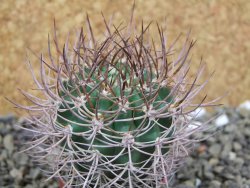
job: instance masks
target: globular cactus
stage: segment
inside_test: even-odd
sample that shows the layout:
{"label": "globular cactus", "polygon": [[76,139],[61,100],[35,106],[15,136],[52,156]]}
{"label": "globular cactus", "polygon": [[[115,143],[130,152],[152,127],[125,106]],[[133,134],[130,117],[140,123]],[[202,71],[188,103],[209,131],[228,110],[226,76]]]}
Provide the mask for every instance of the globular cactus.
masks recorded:
{"label": "globular cactus", "polygon": [[50,178],[57,177],[62,179],[65,183],[65,187],[151,187],[159,187],[167,184],[192,147],[194,141],[190,139],[190,135],[203,130],[207,126],[203,125],[190,129],[189,126],[192,121],[191,112],[200,106],[211,105],[203,102],[196,104],[192,101],[206,83],[196,84],[205,66],[201,66],[194,80],[190,81],[187,77],[190,66],[190,59],[188,55],[194,43],[187,38],[178,56],[174,56],[173,44],[167,47],[163,30],[158,26],[160,42],[160,48],[148,39],[147,33],[149,26],[144,27],[142,23],[141,31],[137,35],[132,23],[121,29],[114,27],[114,33],[105,20],[108,36],[101,42],[96,41],[87,17],[89,32],[86,36],[82,30],[77,34],[77,38],[72,47],[68,40],[61,51],[57,42],[56,34],[54,38],[57,53],[54,57],[51,53],[49,40],[49,62],[41,55],[40,62],[40,80],[37,79],[30,64],[29,66],[38,89],[42,91],[45,97],[38,98],[23,91],[21,92],[35,105],[27,107],[18,105],[28,111],[30,116],[26,119],[30,122],[30,130],[35,134],[30,149],[33,156],[49,174]]}

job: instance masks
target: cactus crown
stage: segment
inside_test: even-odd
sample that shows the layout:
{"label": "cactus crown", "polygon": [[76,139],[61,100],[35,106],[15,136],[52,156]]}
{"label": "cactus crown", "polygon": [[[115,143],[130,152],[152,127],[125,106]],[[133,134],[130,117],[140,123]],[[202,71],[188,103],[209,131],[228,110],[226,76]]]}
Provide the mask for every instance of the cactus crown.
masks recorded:
{"label": "cactus crown", "polygon": [[26,119],[31,123],[31,131],[35,133],[31,148],[34,155],[40,159],[42,165],[47,164],[52,168],[48,171],[50,178],[59,177],[63,179],[66,187],[74,186],[87,187],[157,187],[161,184],[167,184],[181,161],[179,159],[186,156],[193,142],[188,138],[193,132],[204,130],[204,125],[188,131],[187,128],[191,120],[186,118],[189,113],[199,106],[210,105],[202,102],[198,104],[193,104],[192,100],[206,83],[200,85],[196,83],[204,67],[201,66],[194,81],[190,82],[187,78],[190,62],[187,55],[194,44],[188,37],[177,58],[171,61],[169,59],[173,52],[173,44],[167,47],[165,43],[165,37],[162,29],[158,26],[161,45],[160,49],[156,49],[155,44],[146,39],[145,34],[150,26],[142,26],[138,36],[130,34],[132,22],[124,29],[115,28],[113,33],[104,18],[108,35],[103,42],[97,42],[94,37],[90,23],[87,16],[89,32],[86,37],[81,29],[73,46],[67,41],[61,52],[57,42],[56,33],[54,39],[57,53],[57,57],[51,55],[49,40],[49,55],[50,63],[41,55],[40,62],[41,81],[37,80],[29,63],[29,66],[37,86],[45,95],[47,100],[41,99],[21,91],[35,105],[29,107],[19,106],[29,111],[30,117]]}

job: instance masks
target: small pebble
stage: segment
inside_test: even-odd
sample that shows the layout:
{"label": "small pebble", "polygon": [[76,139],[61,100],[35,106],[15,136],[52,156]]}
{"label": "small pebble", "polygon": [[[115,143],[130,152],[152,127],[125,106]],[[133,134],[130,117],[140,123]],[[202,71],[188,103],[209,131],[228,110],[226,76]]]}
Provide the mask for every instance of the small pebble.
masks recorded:
{"label": "small pebble", "polygon": [[215,125],[218,127],[222,127],[229,123],[229,119],[227,115],[226,114],[222,114],[222,115],[218,117],[215,121]]}
{"label": "small pebble", "polygon": [[219,144],[215,144],[211,146],[208,150],[211,155],[215,157],[218,157],[222,149],[222,146]]}
{"label": "small pebble", "polygon": [[20,170],[14,168],[14,170],[13,168],[10,172],[10,175],[14,178],[18,180],[21,180],[23,177],[23,172]]}
{"label": "small pebble", "polygon": [[221,182],[220,182],[216,180],[212,180],[211,183],[212,187],[215,188],[220,188],[221,186]]}
{"label": "small pebble", "polygon": [[244,103],[240,104],[237,110],[238,110],[239,114],[243,117],[250,117],[250,100],[246,101]]}
{"label": "small pebble", "polygon": [[209,160],[209,164],[212,166],[214,166],[218,164],[219,162],[220,161],[216,158],[212,158]]}
{"label": "small pebble", "polygon": [[242,148],[241,144],[237,142],[233,142],[233,148],[235,152],[236,150],[236,152],[241,150]]}
{"label": "small pebble", "polygon": [[4,147],[8,150],[9,154],[13,154],[12,153],[14,149],[14,145],[13,136],[10,134],[9,134],[5,136],[3,140]]}
{"label": "small pebble", "polygon": [[235,160],[237,155],[235,154],[237,153],[231,152],[229,154],[229,160]]}

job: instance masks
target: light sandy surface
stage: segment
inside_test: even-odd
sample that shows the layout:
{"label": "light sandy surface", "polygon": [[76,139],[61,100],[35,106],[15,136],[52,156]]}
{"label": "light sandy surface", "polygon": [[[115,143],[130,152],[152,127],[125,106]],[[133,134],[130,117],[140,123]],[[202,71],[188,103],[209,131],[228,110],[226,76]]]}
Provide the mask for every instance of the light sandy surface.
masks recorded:
{"label": "light sandy surface", "polygon": [[[164,26],[165,22],[167,26],[167,35],[172,42],[179,33],[183,33],[183,37],[180,41],[179,46],[183,42],[185,34],[192,27],[192,32],[191,37],[198,41],[192,52],[193,56],[193,66],[191,71],[195,74],[201,55],[208,66],[205,76],[210,72],[217,70],[206,91],[210,99],[221,95],[226,91],[231,91],[230,95],[222,100],[223,103],[230,105],[237,105],[250,97],[250,1],[246,0],[240,0],[236,1],[228,0],[205,0],[201,1],[189,0],[137,0],[135,14],[138,24],[143,17],[145,23],[149,23],[150,20],[157,21]],[[20,88],[27,90],[32,87],[32,82],[29,73],[25,64],[27,53],[36,70],[38,70],[39,60],[27,49],[29,48],[39,55],[41,52],[46,53],[48,33],[52,33],[53,27],[53,19],[56,19],[59,37],[62,46],[68,32],[74,33],[77,28],[85,25],[86,12],[88,12],[92,22],[95,34],[101,38],[104,27],[101,15],[101,10],[108,19],[115,12],[114,23],[118,24],[122,21],[128,21],[133,1],[129,0],[97,0],[93,1],[81,0],[41,0],[1,0],[0,5],[0,68],[1,72],[0,83],[0,113],[4,114],[13,111],[12,105],[7,102],[2,96],[6,96],[15,100],[22,104],[26,104],[16,88]],[[155,30],[152,27],[152,34]]]}

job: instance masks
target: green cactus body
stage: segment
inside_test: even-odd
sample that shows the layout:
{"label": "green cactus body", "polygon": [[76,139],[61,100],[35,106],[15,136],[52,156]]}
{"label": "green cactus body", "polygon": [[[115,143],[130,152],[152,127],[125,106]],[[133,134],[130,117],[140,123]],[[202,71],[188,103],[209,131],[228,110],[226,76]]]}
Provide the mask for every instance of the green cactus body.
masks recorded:
{"label": "green cactus body", "polygon": [[[98,150],[102,155],[111,160],[116,156],[119,155],[119,157],[113,161],[113,165],[126,165],[129,161],[129,155],[131,156],[134,167],[142,167],[147,160],[155,153],[155,146],[150,146],[142,148],[143,153],[132,148],[131,148],[129,153],[128,149],[122,152],[124,146],[122,143],[124,135],[131,134],[134,142],[143,143],[154,143],[156,139],[161,137],[165,129],[171,128],[172,121],[171,117],[154,119],[153,121],[149,120],[149,117],[145,114],[146,110],[145,100],[150,101],[150,106],[159,110],[160,109],[165,107],[166,103],[171,103],[173,98],[169,96],[171,90],[165,86],[161,87],[158,83],[153,83],[152,80],[156,77],[154,76],[151,79],[145,70],[143,78],[135,77],[131,78],[129,77],[131,74],[128,66],[118,62],[108,73],[108,77],[105,83],[113,86],[108,90],[113,90],[104,96],[102,92],[108,87],[101,83],[100,85],[101,79],[95,74],[90,78],[94,84],[99,86],[94,89],[87,85],[83,86],[86,88],[81,88],[71,80],[63,82],[64,91],[60,91],[60,96],[64,97],[64,104],[62,104],[58,110],[58,115],[57,122],[62,126],[70,126],[72,129],[72,141],[78,144],[81,149],[86,150]],[[74,135],[74,133],[83,133],[89,131],[93,128],[92,125],[77,117],[76,115],[81,116],[76,108],[72,104],[73,99],[70,95],[74,96],[75,98],[83,96],[89,98],[85,102],[85,108],[80,105],[81,110],[85,111],[86,107],[91,113],[98,113],[97,118],[105,125],[108,121],[112,121],[113,114],[108,113],[109,111],[118,112],[116,115],[115,121],[106,127],[107,128],[100,133],[97,132],[93,139],[87,140],[84,136]],[[117,142],[116,146],[110,145],[108,140],[101,134],[103,133]],[[115,101],[120,100],[121,96],[127,100],[122,110],[119,110],[121,104]],[[140,84],[142,80],[151,84],[142,90],[139,84]],[[104,76],[108,68],[102,66],[100,71]],[[118,83],[123,81],[127,82],[127,86],[121,88]],[[105,171],[107,176],[114,176],[109,171]],[[145,91],[150,89],[153,90],[160,90],[155,93],[147,91]],[[172,136],[174,129],[168,134],[169,139]],[[162,153],[164,154],[169,150],[162,148]],[[147,163],[146,167],[152,165],[152,160]],[[85,76],[88,76],[89,70],[85,70]],[[88,126],[81,126],[78,124],[88,124]],[[78,75],[78,79],[81,80],[81,76]],[[72,108],[70,111],[67,106]],[[127,177],[126,173],[122,176]],[[163,100],[166,100],[164,105]],[[90,121],[92,119],[86,118]]]}

